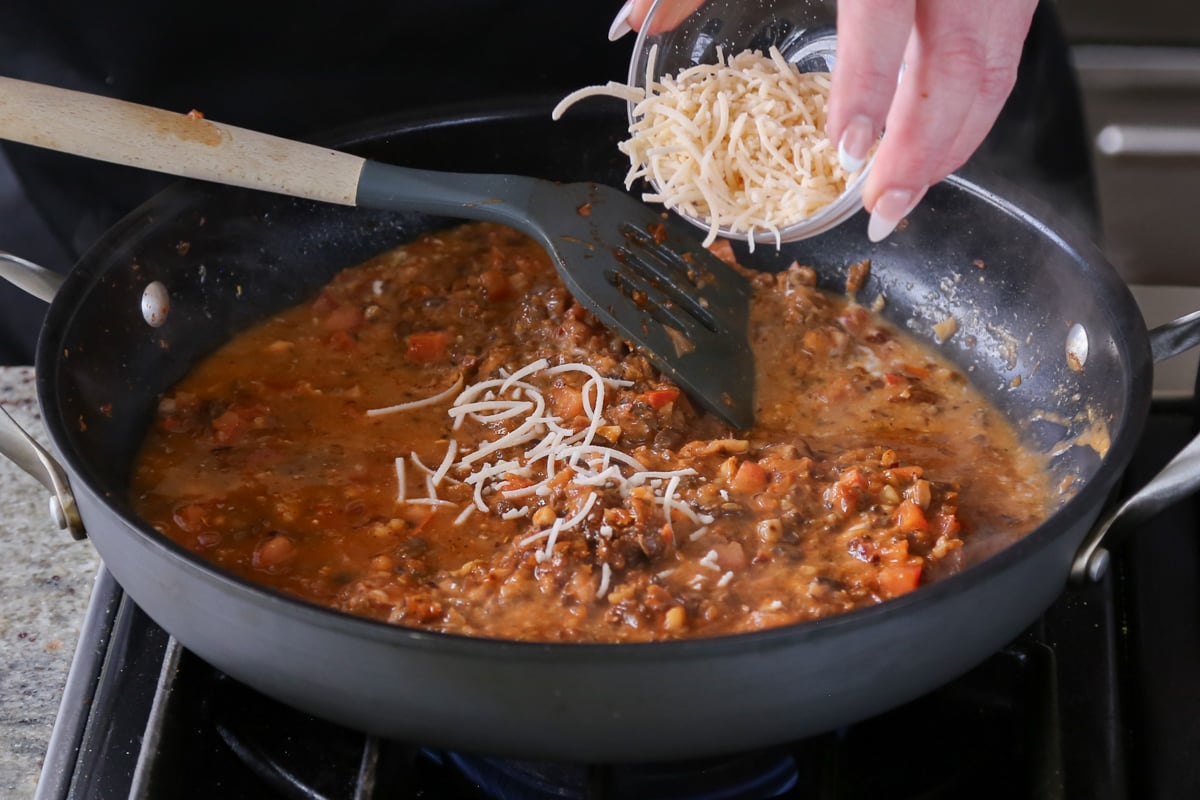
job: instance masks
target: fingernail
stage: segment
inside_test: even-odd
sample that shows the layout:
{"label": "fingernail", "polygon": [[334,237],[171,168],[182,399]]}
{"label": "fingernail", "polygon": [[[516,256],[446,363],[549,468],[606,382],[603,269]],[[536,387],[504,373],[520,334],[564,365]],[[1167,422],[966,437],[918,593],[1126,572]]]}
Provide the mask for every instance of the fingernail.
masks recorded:
{"label": "fingernail", "polygon": [[861,115],[852,118],[843,132],[838,145],[838,155],[841,166],[848,172],[856,172],[862,168],[875,138],[874,131],[874,126],[870,118]]}
{"label": "fingernail", "polygon": [[909,212],[916,196],[914,192],[906,189],[893,189],[885,192],[880,196],[871,212],[868,227],[868,238],[873,242],[880,242],[893,232],[898,224]]}
{"label": "fingernail", "polygon": [[615,42],[633,30],[628,21],[630,15],[633,8],[633,0],[627,0],[615,17],[610,27],[608,34],[609,40]]}

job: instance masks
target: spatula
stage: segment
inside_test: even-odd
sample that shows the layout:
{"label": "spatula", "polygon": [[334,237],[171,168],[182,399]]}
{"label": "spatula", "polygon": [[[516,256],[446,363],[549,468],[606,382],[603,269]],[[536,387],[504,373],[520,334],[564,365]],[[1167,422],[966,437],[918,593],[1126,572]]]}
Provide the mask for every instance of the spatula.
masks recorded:
{"label": "spatula", "polygon": [[738,429],[753,424],[754,362],[747,338],[750,291],[747,281],[733,268],[701,247],[686,224],[669,218],[618,189],[593,183],[562,184],[524,176],[435,172],[385,164],[345,153],[209,121],[197,113],[181,114],[102,97],[0,77],[0,138],[149,170],[345,205],[426,212],[442,216],[491,220],[515,227],[539,241],[551,255],[560,276],[576,299],[614,331],[644,351],[656,366],[691,395],[692,399]]}

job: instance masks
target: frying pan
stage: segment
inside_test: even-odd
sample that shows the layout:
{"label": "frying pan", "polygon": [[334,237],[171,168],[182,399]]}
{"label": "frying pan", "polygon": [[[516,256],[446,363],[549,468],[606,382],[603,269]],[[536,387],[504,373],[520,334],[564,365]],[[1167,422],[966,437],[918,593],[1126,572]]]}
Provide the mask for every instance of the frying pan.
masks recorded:
{"label": "frying pan", "polygon": [[[151,200],[108,232],[54,291],[34,270],[21,270],[22,280],[51,301],[40,336],[35,370],[41,407],[58,459],[33,452],[22,432],[0,425],[0,448],[53,488],[65,525],[86,531],[113,575],[149,616],[200,657],[261,692],[326,719],[386,737],[496,755],[595,762],[666,760],[740,751],[828,730],[901,704],[957,676],[1014,638],[1064,590],[1073,568],[1080,579],[1103,573],[1105,551],[1099,541],[1109,524],[1144,516],[1194,488],[1200,468],[1179,464],[1100,527],[1094,526],[1136,444],[1150,404],[1152,344],[1162,356],[1195,340],[1194,322],[1149,336],[1127,288],[1095,248],[1032,205],[1016,204],[959,177],[933,187],[904,229],[876,246],[867,242],[863,215],[814,240],[738,254],[746,264],[774,270],[798,260],[817,269],[822,285],[840,291],[849,263],[870,257],[873,271],[859,299],[885,298],[884,316],[931,341],[933,326],[953,315],[959,329],[940,346],[1020,428],[1030,446],[1046,452],[1055,481],[1066,488],[1060,507],[1030,535],[960,573],[895,600],[832,618],[738,636],[641,644],[544,644],[477,639],[405,629],[320,608],[227,575],[154,531],[135,516],[126,496],[132,461],[161,394],[227,338],[273,312],[308,298],[338,270],[452,221],[418,215],[354,210],[204,184],[182,183]],[[626,122],[616,109],[585,110],[559,123],[549,121],[550,102],[529,102],[482,110],[386,120],[344,132],[330,142],[373,159],[434,169],[505,172],[619,184],[625,170],[616,146]],[[152,329],[138,310],[143,290],[153,280],[166,284],[172,303],[164,326]]]}

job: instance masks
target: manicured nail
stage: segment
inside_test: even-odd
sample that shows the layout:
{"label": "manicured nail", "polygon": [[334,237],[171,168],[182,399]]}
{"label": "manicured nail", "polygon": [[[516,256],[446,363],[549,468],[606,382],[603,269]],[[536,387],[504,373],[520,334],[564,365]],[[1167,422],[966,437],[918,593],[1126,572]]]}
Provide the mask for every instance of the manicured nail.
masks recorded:
{"label": "manicured nail", "polygon": [[633,31],[628,21],[630,15],[633,8],[633,0],[627,0],[615,17],[611,25],[608,34],[609,41],[616,41]]}
{"label": "manicured nail", "polygon": [[850,120],[841,137],[838,146],[838,155],[841,166],[848,172],[856,172],[862,168],[875,138],[874,126],[870,118],[860,115]]}
{"label": "manicured nail", "polygon": [[868,238],[873,242],[881,241],[891,234],[899,223],[909,212],[916,196],[915,192],[904,189],[893,189],[884,192],[879,198],[872,209],[868,226]]}

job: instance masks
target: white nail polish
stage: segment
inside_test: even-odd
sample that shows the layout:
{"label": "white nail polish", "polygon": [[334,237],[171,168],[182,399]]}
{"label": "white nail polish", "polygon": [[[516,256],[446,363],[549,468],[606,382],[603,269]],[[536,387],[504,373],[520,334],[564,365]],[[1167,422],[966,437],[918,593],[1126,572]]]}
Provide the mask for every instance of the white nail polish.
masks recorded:
{"label": "white nail polish", "polygon": [[849,155],[845,149],[845,138],[844,135],[838,145],[838,156],[839,162],[843,169],[848,172],[856,172],[862,168],[865,163],[865,158],[856,158]]}
{"label": "white nail polish", "polygon": [[868,226],[868,239],[873,242],[879,242],[888,237],[895,229],[901,220],[910,212],[916,193],[909,190],[899,189],[893,189],[884,192],[877,201],[871,213]]}
{"label": "white nail polish", "polygon": [[838,159],[843,169],[849,172],[856,172],[863,167],[869,154],[875,138],[874,126],[869,117],[859,115],[851,119],[843,132],[838,144]]}
{"label": "white nail polish", "polygon": [[608,34],[608,40],[615,42],[633,30],[628,21],[633,8],[633,0],[628,0],[618,12],[611,25]]}
{"label": "white nail polish", "polygon": [[874,211],[870,215],[867,234],[870,241],[874,243],[880,242],[892,233],[899,222],[898,218],[894,220],[881,215],[878,211]]}

